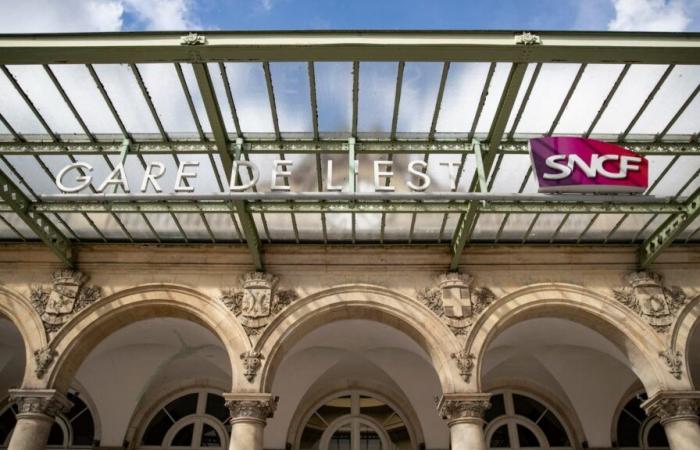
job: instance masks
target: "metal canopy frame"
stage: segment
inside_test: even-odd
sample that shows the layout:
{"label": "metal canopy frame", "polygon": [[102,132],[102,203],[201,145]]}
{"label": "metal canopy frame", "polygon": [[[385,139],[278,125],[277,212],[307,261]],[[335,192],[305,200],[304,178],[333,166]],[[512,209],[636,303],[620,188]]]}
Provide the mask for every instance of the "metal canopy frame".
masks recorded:
{"label": "metal canopy frame", "polygon": [[[442,242],[450,216],[458,216],[450,242],[450,270],[458,270],[465,246],[474,241],[474,232],[483,215],[502,214],[493,242],[501,242],[509,220],[520,214],[533,214],[521,242],[526,243],[541,217],[553,214],[561,216],[548,242],[559,242],[560,233],[577,214],[592,216],[574,242],[588,242],[583,238],[601,215],[621,215],[600,243],[607,243],[632,215],[650,216],[631,241],[640,244],[639,266],[646,269],[667,246],[679,239],[686,228],[693,226],[700,213],[700,188],[684,193],[698,178],[698,171],[671,196],[660,198],[585,196],[531,196],[522,194],[533,173],[526,172],[517,194],[501,196],[490,193],[508,155],[527,155],[526,135],[516,133],[544,65],[551,63],[577,64],[577,70],[545,134],[554,134],[585,73],[592,64],[620,64],[622,68],[582,136],[617,143],[645,155],[673,157],[647,191],[649,195],[684,156],[700,162],[699,128],[690,135],[674,135],[669,132],[698,97],[699,83],[656,135],[636,135],[631,133],[678,65],[700,65],[700,33],[543,32],[535,34],[504,31],[474,32],[384,32],[380,31],[284,32],[204,32],[186,34],[165,32],[46,35],[0,35],[0,70],[46,133],[37,137],[20,132],[0,110],[0,123],[8,132],[0,135],[0,222],[22,241],[31,240],[12,219],[15,215],[68,266],[76,265],[74,242],[88,240],[72,229],[64,214],[80,214],[103,242],[112,241],[91,218],[90,214],[108,214],[131,243],[137,241],[121,217],[132,214],[142,218],[156,242],[166,241],[149,219],[149,214],[168,214],[184,242],[192,241],[177,215],[190,214],[200,218],[211,242],[219,242],[210,223],[212,215],[227,215],[240,241],[247,243],[255,269],[264,270],[263,246],[259,232],[274,243],[265,214],[284,214],[290,218],[295,242],[302,242],[297,215],[319,214],[323,243],[332,243],[326,214],[350,214],[352,243],[357,242],[357,214],[381,213],[378,243],[384,243],[390,214],[411,214],[406,244],[413,242],[418,214],[438,214],[443,218],[435,243]],[[255,192],[246,195],[198,196],[142,197],[105,196],[52,198],[38,192],[13,164],[17,157],[31,158],[51,180],[54,176],[44,158],[100,156],[112,171],[115,156],[123,163],[128,155],[137,159],[145,170],[147,156],[166,155],[178,163],[184,155],[202,155],[208,158],[219,189],[225,192],[234,162],[258,155],[315,155],[316,195],[278,195]],[[455,187],[460,183],[468,156],[477,162],[467,193],[455,192],[437,197],[428,194],[377,196],[358,192],[355,158],[382,155],[387,159],[419,154],[426,163],[432,155],[454,155],[460,160]],[[439,133],[438,123],[453,64],[463,62],[490,63],[468,133]],[[397,131],[407,62],[441,62],[442,69],[427,133],[408,134]],[[390,131],[383,133],[366,133],[358,130],[363,62],[390,61],[397,64]],[[349,133],[329,133],[319,131],[319,100],[315,62],[340,61],[351,63],[351,112]],[[263,74],[273,133],[259,134],[243,131],[225,62],[259,62]],[[281,129],[271,63],[285,61],[304,62],[308,79],[311,131],[292,135]],[[173,66],[197,133],[186,138],[167,132],[138,65],[163,62]],[[94,66],[102,64],[127,64],[158,131],[154,136],[130,133]],[[593,133],[633,65],[662,64],[665,68],[626,127],[613,136]],[[121,134],[106,136],[91,131],[52,67],[59,64],[84,64]],[[11,71],[18,64],[38,66],[43,70],[82,131],[82,136],[56,134]],[[341,154],[348,159],[347,194],[338,196],[324,192],[322,159]],[[486,134],[476,132],[489,95],[500,95]],[[496,65],[511,63],[502,93],[493,94]],[[211,69],[218,69],[226,98],[220,99],[213,81]],[[200,99],[212,132],[205,131],[196,106]],[[197,89],[187,83],[184,65],[191,66]],[[700,228],[686,233],[683,242],[695,242]],[[228,106],[233,129],[227,129],[222,105]],[[659,218],[664,220],[654,229],[649,229]]]}

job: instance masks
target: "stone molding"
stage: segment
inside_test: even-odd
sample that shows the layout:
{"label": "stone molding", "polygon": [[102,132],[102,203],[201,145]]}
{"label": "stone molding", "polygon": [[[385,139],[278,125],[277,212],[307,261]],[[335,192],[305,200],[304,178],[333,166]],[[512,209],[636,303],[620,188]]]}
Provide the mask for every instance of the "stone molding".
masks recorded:
{"label": "stone molding", "polygon": [[36,286],[30,288],[30,299],[35,309],[41,318],[46,332],[50,335],[56,332],[76,314],[84,308],[97,301],[102,297],[102,291],[100,287],[86,285],[88,276],[79,271],[70,269],[63,269],[52,272],[52,287]]}
{"label": "stone molding", "polygon": [[614,298],[635,312],[658,332],[668,332],[678,312],[690,299],[680,287],[668,287],[664,285],[662,276],[656,273],[647,271],[629,273],[625,278],[627,286],[613,289]]}
{"label": "stone molding", "polygon": [[224,395],[226,407],[229,409],[231,417],[231,423],[250,421],[255,422],[265,423],[267,419],[273,417],[278,401],[278,397],[270,394],[256,393],[229,393]]}
{"label": "stone molding", "polygon": [[222,289],[220,299],[236,316],[245,330],[247,335],[252,339],[257,339],[262,332],[269,324],[275,316],[299,297],[295,290],[281,290],[277,289],[279,278],[274,275],[262,272],[251,272],[243,275],[240,280],[241,288]]}
{"label": "stone molding", "polygon": [[61,393],[56,390],[50,389],[10,389],[9,392],[11,402],[16,404],[19,410],[18,417],[25,415],[44,416],[52,418],[61,413],[68,412],[73,404]]}
{"label": "stone molding", "polygon": [[473,287],[474,281],[472,275],[459,273],[445,273],[436,278],[434,287],[422,289],[417,292],[417,298],[440,318],[452,331],[457,336],[466,336],[478,315],[497,298],[489,288],[483,287]]}
{"label": "stone molding", "polygon": [[447,421],[448,426],[452,426],[458,423],[475,423],[484,424],[483,418],[485,413],[491,406],[490,400],[491,394],[485,393],[472,393],[470,394],[444,394],[437,404],[438,411],[443,420]]}
{"label": "stone molding", "polygon": [[641,405],[649,416],[655,416],[659,418],[662,425],[671,422],[681,420],[688,420],[697,421],[700,408],[700,391],[660,391],[651,397]]}

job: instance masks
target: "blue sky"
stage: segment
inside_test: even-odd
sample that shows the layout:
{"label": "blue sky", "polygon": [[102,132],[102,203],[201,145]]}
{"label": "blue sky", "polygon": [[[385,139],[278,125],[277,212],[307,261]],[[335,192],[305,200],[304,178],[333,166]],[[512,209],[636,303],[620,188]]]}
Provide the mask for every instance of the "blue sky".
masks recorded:
{"label": "blue sky", "polygon": [[694,31],[700,31],[700,0],[399,0],[23,0],[0,0],[4,14],[0,18],[0,31],[8,32],[117,31],[196,29],[247,30],[292,29],[459,29],[596,30]]}

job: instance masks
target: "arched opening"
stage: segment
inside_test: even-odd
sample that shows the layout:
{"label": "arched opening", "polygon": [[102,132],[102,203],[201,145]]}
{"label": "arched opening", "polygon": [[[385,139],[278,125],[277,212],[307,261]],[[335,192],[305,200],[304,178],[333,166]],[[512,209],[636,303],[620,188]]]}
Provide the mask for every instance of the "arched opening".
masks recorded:
{"label": "arched opening", "polygon": [[442,393],[440,380],[428,354],[408,335],[384,323],[369,320],[347,319],[318,325],[288,347],[274,377],[271,393],[281,396],[275,417],[269,420],[265,432],[265,448],[290,448],[296,450],[341,449],[355,442],[365,450],[417,449],[423,446],[430,448],[448,448],[448,428],[440,419],[435,407],[434,398]]}
{"label": "arched opening", "polygon": [[[20,331],[10,319],[0,314],[0,394],[0,398],[5,396],[10,388],[21,386],[25,370],[26,364],[26,351],[24,341]],[[0,433],[0,445],[2,442],[2,436]]]}
{"label": "arched opening", "polygon": [[[696,317],[690,332],[685,349],[685,357],[689,374],[692,382],[696,390],[700,389],[700,317]],[[697,300],[700,305],[700,298]]]}
{"label": "arched opening", "polygon": [[644,410],[641,406],[648,398],[645,391],[641,388],[637,388],[623,396],[618,407],[614,423],[612,441],[615,447],[628,448],[632,450],[645,450],[649,449],[668,450],[669,444],[664,429],[657,418],[647,416]]}
{"label": "arched opening", "polygon": [[[556,448],[608,447],[612,445],[610,434],[611,425],[616,419],[618,402],[631,384],[641,384],[627,352],[611,339],[604,327],[593,328],[584,320],[576,320],[570,315],[542,314],[538,317],[531,316],[519,321],[512,321],[510,326],[500,331],[490,342],[485,352],[481,370],[481,384],[487,392],[493,389],[520,390],[531,393],[524,397],[536,400],[524,401],[523,396],[506,395],[504,399],[505,414],[511,420],[497,419],[489,428],[491,448]],[[539,422],[548,414],[556,419],[566,432],[567,439],[561,439],[562,433],[548,434]],[[517,412],[517,402],[521,403],[520,409],[525,410],[524,404],[530,402],[531,415],[523,420]],[[539,401],[532,393],[541,393]],[[538,419],[538,412],[544,415]]]}
{"label": "arched opening", "polygon": [[[125,325],[102,339],[85,357],[75,372],[74,378],[90,393],[102,422],[109,425],[103,431],[100,445],[108,447],[122,446],[129,435],[129,425],[134,423],[132,417],[147,400],[161,394],[164,386],[176,391],[184,385],[204,379],[216,380],[218,385],[230,388],[232,379],[231,366],[225,346],[211,330],[195,322],[178,318],[161,317],[136,321]],[[158,448],[180,447],[180,443],[186,441],[189,432],[193,432],[189,448],[199,448],[193,443],[194,437],[198,439],[197,446],[203,441],[214,440],[208,427],[213,427],[220,441],[225,442],[227,436],[222,434],[220,422],[213,421],[205,413],[208,404],[206,395],[201,399],[195,394],[194,404],[190,396],[172,411],[184,411],[181,417],[172,414],[168,417],[173,420],[158,443]],[[143,417],[138,425],[154,420],[152,415]],[[211,393],[221,396],[222,390]],[[191,406],[195,406],[192,411],[186,410]],[[141,440],[134,445],[142,445]]]}

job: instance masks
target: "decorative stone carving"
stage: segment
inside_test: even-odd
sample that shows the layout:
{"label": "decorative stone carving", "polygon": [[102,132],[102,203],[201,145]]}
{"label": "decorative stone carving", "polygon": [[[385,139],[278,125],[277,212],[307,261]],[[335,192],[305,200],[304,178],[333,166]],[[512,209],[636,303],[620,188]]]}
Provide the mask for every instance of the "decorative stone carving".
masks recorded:
{"label": "decorative stone carving", "polygon": [[33,352],[36,367],[35,372],[36,376],[40,379],[42,378],[52,363],[54,359],[58,353],[53,349],[47,346]]}
{"label": "decorative stone carving", "polygon": [[530,32],[524,32],[521,34],[515,36],[515,45],[537,45],[542,44],[541,38],[537,35]]}
{"label": "decorative stone carving", "polygon": [[242,275],[241,280],[242,289],[228,289],[222,291],[221,301],[237,316],[249,337],[258,336],[277,314],[299,297],[294,290],[277,290],[278,278],[271,274],[260,272],[252,272]]}
{"label": "decorative stone carving", "polygon": [[461,375],[463,379],[466,383],[469,383],[471,378],[474,367],[474,363],[473,361],[475,357],[473,354],[469,353],[462,349],[459,353],[452,353],[450,357],[455,360]]}
{"label": "decorative stone carving", "polygon": [[258,371],[262,364],[264,357],[260,351],[250,350],[245,352],[240,355],[244,368],[244,375],[246,379],[250,382],[252,382],[256,376]]}
{"label": "decorative stone carving", "polygon": [[418,299],[440,317],[457,336],[463,336],[467,334],[476,317],[492,302],[497,298],[489,288],[473,288],[473,279],[469,274],[447,273],[440,276],[436,280],[437,287],[427,288],[418,292]]}
{"label": "decorative stone carving", "polygon": [[613,289],[614,297],[620,302],[634,311],[651,325],[657,332],[665,332],[669,330],[673,322],[675,315],[689,300],[683,290],[677,287],[664,287],[662,276],[652,272],[642,271],[632,273],[626,277],[627,287]]}
{"label": "decorative stone carving", "polygon": [[92,286],[85,286],[87,276],[78,271],[67,269],[57,270],[52,274],[53,286],[50,290],[43,286],[32,287],[30,296],[32,303],[43,321],[46,331],[50,334],[56,332],[78,312],[101,298],[101,288]]}
{"label": "decorative stone carving", "polygon": [[683,354],[679,351],[670,349],[659,353],[659,355],[664,361],[669,368],[669,371],[675,378],[680,380],[682,376]]}
{"label": "decorative stone carving", "polygon": [[441,398],[437,406],[439,414],[443,419],[448,421],[448,426],[457,422],[468,421],[483,421],[484,414],[491,406],[489,399],[491,394],[467,394],[463,395],[457,394],[452,395],[446,395]]}
{"label": "decorative stone carving", "polygon": [[18,414],[39,414],[54,417],[58,414],[68,412],[73,404],[63,395],[57,391],[47,389],[41,390],[19,389],[9,389],[10,401],[16,404],[19,410]]}
{"label": "decorative stone carving", "polygon": [[657,416],[662,424],[676,420],[697,420],[700,407],[700,392],[693,391],[687,392],[662,392],[658,393],[641,405],[650,416]]}
{"label": "decorative stone carving", "polygon": [[229,395],[225,395],[226,401],[225,405],[229,409],[232,422],[243,420],[252,420],[265,422],[267,419],[272,417],[276,409],[279,397],[274,397],[267,394],[249,394]]}
{"label": "decorative stone carving", "polygon": [[186,35],[180,37],[180,45],[206,45],[207,41],[205,36],[190,32]]}

